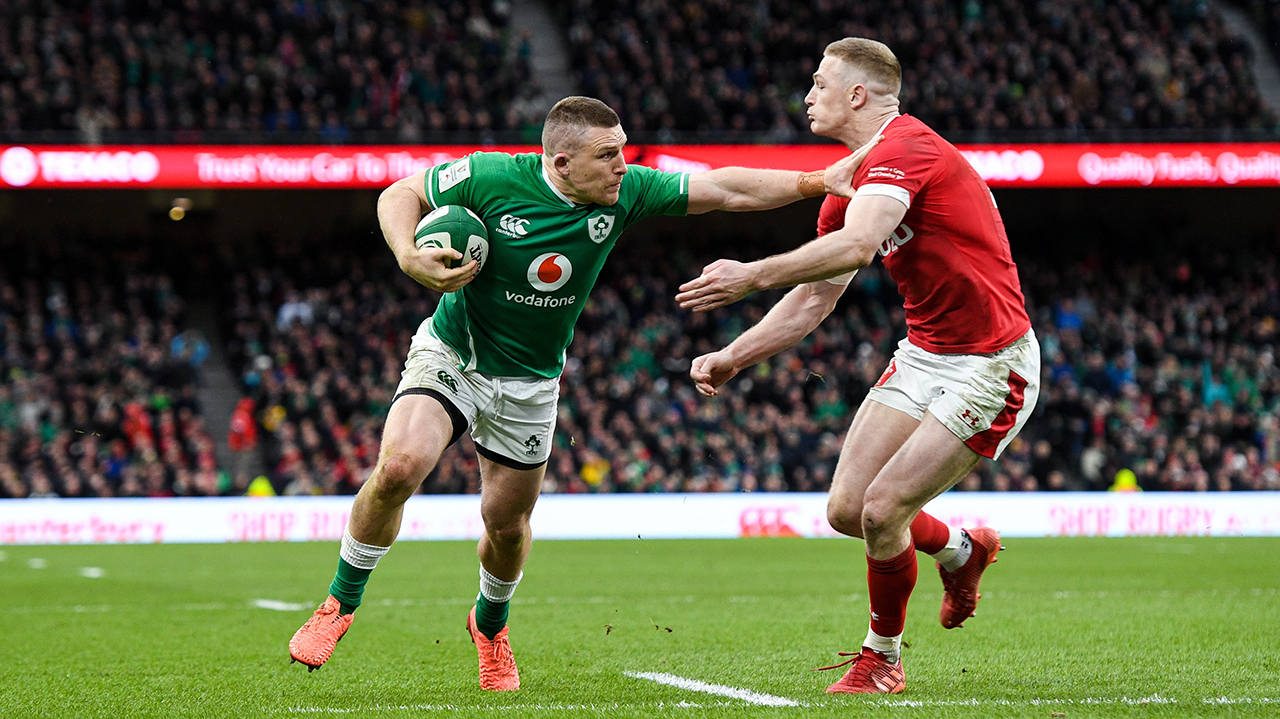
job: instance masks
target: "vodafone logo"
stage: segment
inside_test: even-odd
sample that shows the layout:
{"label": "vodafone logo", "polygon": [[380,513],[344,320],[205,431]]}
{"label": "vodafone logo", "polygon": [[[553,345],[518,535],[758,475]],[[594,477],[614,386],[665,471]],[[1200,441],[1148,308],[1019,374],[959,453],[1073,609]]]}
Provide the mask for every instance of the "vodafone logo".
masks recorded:
{"label": "vodafone logo", "polygon": [[23,187],[31,183],[36,177],[38,170],[37,158],[33,152],[24,147],[11,147],[0,154],[0,180],[13,187]]}
{"label": "vodafone logo", "polygon": [[545,253],[535,258],[530,265],[527,272],[528,281],[535,289],[545,292],[550,292],[560,289],[568,282],[572,274],[572,264],[567,257],[559,253]]}

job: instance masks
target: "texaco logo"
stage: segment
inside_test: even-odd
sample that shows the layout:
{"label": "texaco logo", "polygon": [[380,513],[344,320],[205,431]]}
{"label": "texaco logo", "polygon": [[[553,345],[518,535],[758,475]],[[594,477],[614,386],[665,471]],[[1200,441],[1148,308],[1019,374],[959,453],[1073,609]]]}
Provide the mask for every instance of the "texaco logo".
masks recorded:
{"label": "texaco logo", "polygon": [[0,180],[12,187],[23,187],[29,184],[36,178],[38,171],[38,165],[36,156],[32,151],[24,147],[11,147],[0,154]]}

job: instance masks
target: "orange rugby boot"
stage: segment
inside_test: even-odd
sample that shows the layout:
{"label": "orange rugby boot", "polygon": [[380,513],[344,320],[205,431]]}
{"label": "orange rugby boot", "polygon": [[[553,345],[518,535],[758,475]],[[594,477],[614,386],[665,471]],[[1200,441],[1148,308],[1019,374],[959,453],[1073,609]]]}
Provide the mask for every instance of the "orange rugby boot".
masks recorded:
{"label": "orange rugby boot", "polygon": [[999,534],[993,529],[985,527],[964,530],[971,540],[972,552],[966,563],[954,572],[948,572],[938,563],[938,568],[944,587],[944,595],[939,616],[942,626],[948,629],[962,626],[963,622],[974,615],[977,603],[981,596],[978,592],[980,579],[986,568],[997,560],[997,553],[1004,548],[1001,544]]}
{"label": "orange rugby boot", "polygon": [[828,687],[826,693],[873,694],[878,693],[894,694],[902,692],[905,688],[905,675],[901,658],[895,663],[887,662],[883,655],[864,646],[859,653],[839,652],[840,656],[849,656],[853,658],[839,664],[814,670],[823,671],[851,665],[842,678]]}
{"label": "orange rugby boot", "polygon": [[508,638],[509,627],[505,627],[491,640],[478,630],[476,623],[476,610],[473,606],[468,617],[467,628],[473,642],[477,648],[479,660],[479,681],[482,689],[492,691],[507,691],[520,689],[520,682],[517,668]]}
{"label": "orange rugby boot", "polygon": [[340,615],[341,603],[330,595],[291,639],[289,645],[292,662],[301,662],[307,665],[309,672],[318,669],[328,661],[337,643],[343,636],[353,621],[353,614]]}

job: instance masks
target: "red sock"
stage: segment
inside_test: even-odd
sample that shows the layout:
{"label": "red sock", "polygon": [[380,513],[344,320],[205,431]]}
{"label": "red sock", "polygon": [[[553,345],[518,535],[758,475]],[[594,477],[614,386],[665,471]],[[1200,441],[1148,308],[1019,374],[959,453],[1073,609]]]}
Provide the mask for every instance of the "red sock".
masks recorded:
{"label": "red sock", "polygon": [[893,637],[903,633],[908,600],[917,579],[916,547],[912,544],[902,553],[888,560],[877,560],[867,557],[868,579],[871,614],[871,629],[877,634],[884,637]]}
{"label": "red sock", "polygon": [[947,524],[926,513],[921,511],[912,523],[910,529],[913,543],[918,551],[932,555],[944,549],[950,536],[950,529]]}

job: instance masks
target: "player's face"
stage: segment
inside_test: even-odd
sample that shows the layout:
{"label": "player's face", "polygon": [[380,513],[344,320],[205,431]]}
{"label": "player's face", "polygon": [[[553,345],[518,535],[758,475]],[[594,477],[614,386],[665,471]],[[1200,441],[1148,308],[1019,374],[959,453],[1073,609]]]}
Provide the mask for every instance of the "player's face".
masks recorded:
{"label": "player's face", "polygon": [[805,99],[811,132],[821,136],[834,136],[852,120],[853,110],[849,83],[842,60],[831,56],[825,56],[813,76],[814,84]]}
{"label": "player's face", "polygon": [[620,125],[612,128],[588,128],[582,145],[574,152],[567,155],[567,182],[578,196],[572,199],[608,206],[614,205],[618,200],[622,180],[628,169],[622,151],[627,139]]}

